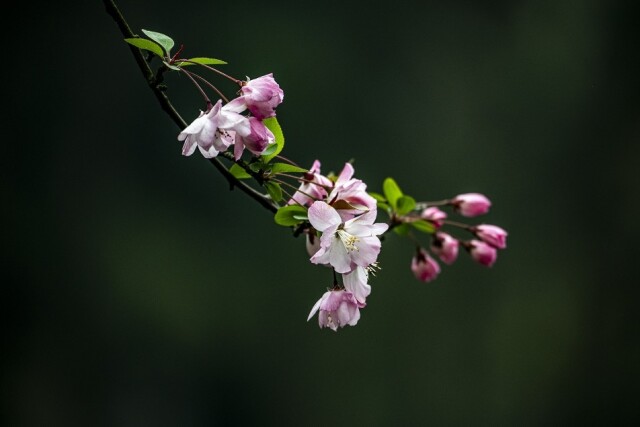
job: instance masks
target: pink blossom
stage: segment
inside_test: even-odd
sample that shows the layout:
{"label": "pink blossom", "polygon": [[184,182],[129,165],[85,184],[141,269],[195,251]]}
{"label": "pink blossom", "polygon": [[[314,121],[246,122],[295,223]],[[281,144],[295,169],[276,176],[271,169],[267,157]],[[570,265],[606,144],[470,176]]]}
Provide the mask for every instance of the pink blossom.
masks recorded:
{"label": "pink blossom", "polygon": [[234,151],[235,159],[239,160],[245,147],[252,153],[257,156],[259,156],[266,149],[268,145],[272,144],[275,140],[273,133],[266,127],[262,121],[254,117],[249,117],[248,120],[250,127],[250,133],[245,136],[237,136],[235,143]]}
{"label": "pink blossom", "polygon": [[352,272],[342,275],[343,279],[343,283],[346,290],[354,295],[358,303],[364,304],[371,291],[371,287],[368,283],[368,272],[366,268],[359,266],[357,266]]}
{"label": "pink blossom", "polygon": [[383,233],[388,229],[388,225],[383,223],[374,223],[377,211],[370,211],[364,214],[344,222],[337,211],[325,202],[315,201],[308,210],[309,221],[315,229],[323,233],[320,239],[320,249],[311,257],[310,262],[317,264],[330,264],[339,273],[348,273],[354,270],[356,266],[367,267],[375,262],[380,251],[381,243],[377,236]]}
{"label": "pink blossom", "polygon": [[365,212],[377,209],[377,201],[365,191],[367,187],[361,180],[353,178],[354,168],[350,163],[346,163],[339,175],[327,199],[331,205],[335,207],[340,215],[345,221],[350,219]]}
{"label": "pink blossom", "polygon": [[412,258],[411,269],[417,279],[424,282],[428,282],[434,280],[440,272],[440,266],[424,249],[420,249],[418,253]]}
{"label": "pink blossom", "polygon": [[316,303],[313,307],[306,321],[310,320],[319,310],[318,319],[320,328],[328,327],[334,331],[337,331],[338,327],[343,327],[346,325],[355,326],[360,318],[360,314],[359,309],[365,306],[363,304],[359,304],[353,294],[344,290],[332,290],[326,292]]}
{"label": "pink blossom", "polygon": [[443,220],[447,218],[447,213],[441,210],[437,207],[428,207],[422,211],[421,216],[424,219],[433,223],[436,228],[440,228],[443,224]]}
{"label": "pink blossom", "polygon": [[467,193],[456,196],[451,202],[455,209],[462,215],[468,217],[473,217],[487,213],[491,205],[490,200],[484,195],[477,193]]}
{"label": "pink blossom", "polygon": [[431,245],[431,251],[440,258],[440,260],[449,265],[453,263],[457,259],[459,248],[459,241],[446,233],[442,232],[436,232]]}
{"label": "pink blossom", "polygon": [[468,245],[470,252],[472,258],[477,262],[483,265],[488,267],[492,266],[495,262],[497,258],[497,249],[490,245],[482,241],[476,240],[471,240]]}
{"label": "pink blossom", "polygon": [[182,154],[189,157],[195,150],[197,146],[205,158],[211,158],[217,156],[219,152],[226,151],[228,147],[234,143],[236,134],[241,135],[248,135],[250,132],[250,126],[247,118],[238,113],[245,109],[238,103],[229,103],[223,106],[221,99],[206,113],[201,112],[199,116],[178,135],[178,141],[184,141],[182,150]]}
{"label": "pink blossom", "polygon": [[508,234],[505,230],[500,227],[493,225],[482,224],[472,228],[478,238],[487,243],[499,249],[503,249],[506,248],[506,239]]}
{"label": "pink blossom", "polygon": [[241,89],[243,96],[248,108],[255,117],[261,120],[267,118],[275,116],[275,108],[283,101],[284,93],[273,78],[273,73],[252,80],[248,80]]}
{"label": "pink blossom", "polygon": [[295,204],[297,203],[304,206],[309,206],[316,200],[323,200],[327,197],[328,193],[326,188],[330,188],[333,186],[333,182],[326,177],[320,174],[321,163],[317,160],[315,160],[309,172],[304,175],[305,181],[302,182],[298,190],[289,201],[288,204]]}

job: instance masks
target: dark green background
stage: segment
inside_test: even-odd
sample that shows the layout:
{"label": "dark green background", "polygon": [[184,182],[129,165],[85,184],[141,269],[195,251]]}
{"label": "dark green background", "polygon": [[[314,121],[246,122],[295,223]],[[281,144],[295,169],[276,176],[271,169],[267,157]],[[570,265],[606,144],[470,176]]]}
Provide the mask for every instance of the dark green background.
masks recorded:
{"label": "dark green background", "polygon": [[[492,269],[483,268],[464,256],[432,283],[418,283],[409,272],[412,245],[390,235],[379,258],[383,267],[359,324],[333,333],[305,320],[309,310],[332,280],[326,270],[309,264],[303,242],[273,224],[271,215],[237,191],[229,192],[224,180],[201,156],[181,157],[176,129],[150,93],[117,29],[98,1],[48,5],[10,14],[15,30],[5,41],[5,150],[2,176],[5,262],[2,394],[5,425],[370,425],[505,425],[628,424],[637,419],[638,377],[637,267],[640,113],[637,9],[631,1],[417,2],[413,3],[120,1],[132,27],[163,31],[185,45],[185,55],[209,55],[230,61],[224,70],[239,77],[273,73],[287,95],[278,112],[287,140],[286,155],[305,165],[320,157],[326,172],[355,157],[356,174],[376,192],[386,176],[394,176],[406,192],[428,201],[472,191],[486,193],[495,203],[489,215],[479,220],[501,225],[509,231],[509,246]],[[187,121],[193,119],[203,103],[185,78],[168,77],[169,94]],[[234,87],[215,79],[228,94]]]}

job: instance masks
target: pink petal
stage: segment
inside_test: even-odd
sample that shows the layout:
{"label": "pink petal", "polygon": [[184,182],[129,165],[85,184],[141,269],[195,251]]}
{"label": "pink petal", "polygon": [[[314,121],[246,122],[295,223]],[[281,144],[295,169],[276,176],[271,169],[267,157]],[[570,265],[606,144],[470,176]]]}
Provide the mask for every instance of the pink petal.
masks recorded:
{"label": "pink petal", "polygon": [[329,228],[338,226],[341,222],[340,216],[335,209],[324,202],[316,201],[311,206],[308,211],[309,221],[316,230],[323,232]]}

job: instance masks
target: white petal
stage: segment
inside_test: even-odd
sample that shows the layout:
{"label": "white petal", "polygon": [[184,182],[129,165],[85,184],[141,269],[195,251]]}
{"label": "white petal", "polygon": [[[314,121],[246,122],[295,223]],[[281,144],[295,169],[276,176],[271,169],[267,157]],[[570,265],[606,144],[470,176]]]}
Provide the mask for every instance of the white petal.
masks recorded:
{"label": "white petal", "polygon": [[338,226],[342,221],[337,211],[326,203],[321,201],[316,201],[311,206],[308,212],[309,220],[315,229],[323,232],[329,228]]}

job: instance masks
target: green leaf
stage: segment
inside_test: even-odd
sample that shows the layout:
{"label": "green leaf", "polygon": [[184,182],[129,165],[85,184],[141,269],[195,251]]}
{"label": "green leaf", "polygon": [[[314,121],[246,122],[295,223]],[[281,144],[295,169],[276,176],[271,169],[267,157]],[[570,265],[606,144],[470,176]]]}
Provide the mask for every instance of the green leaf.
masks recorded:
{"label": "green leaf", "polygon": [[380,202],[386,202],[387,200],[384,196],[378,193],[372,192],[367,193],[377,201]]}
{"label": "green leaf", "polygon": [[149,51],[160,57],[164,57],[164,53],[161,47],[156,43],[150,40],[142,38],[125,38],[124,41],[131,45],[132,45],[141,49]]}
{"label": "green leaf", "polygon": [[303,168],[286,163],[274,163],[271,168],[271,174],[286,173],[305,173],[309,171]]}
{"label": "green leaf", "polygon": [[277,151],[278,147],[277,144],[271,144],[265,149],[261,155],[264,158],[266,158]]}
{"label": "green leaf", "polygon": [[299,205],[290,205],[279,208],[274,217],[275,222],[280,225],[285,226],[293,226],[299,223],[304,220],[302,220],[295,217],[307,217],[307,209]]}
{"label": "green leaf", "polygon": [[422,232],[426,233],[431,234],[435,232],[435,228],[433,224],[430,222],[421,219],[410,223],[413,227]]}
{"label": "green leaf", "polygon": [[406,236],[409,232],[410,229],[409,228],[408,224],[404,223],[405,224],[402,224],[393,228],[393,231],[397,234],[401,236]]}
{"label": "green leaf", "polygon": [[268,181],[270,182],[265,182],[265,187],[272,200],[275,202],[280,202],[283,198],[283,194],[281,186],[277,183]]}
{"label": "green leaf", "polygon": [[299,215],[295,214],[294,213],[293,218],[297,220],[304,221],[308,220],[308,215]]}
{"label": "green leaf", "polygon": [[180,67],[169,64],[167,61],[163,61],[163,64],[168,68],[175,71],[180,71]]}
{"label": "green leaf", "polygon": [[250,174],[245,170],[237,164],[233,164],[229,170],[230,172],[235,178],[240,179],[245,179],[252,178]]}
{"label": "green leaf", "polygon": [[222,65],[227,64],[227,62],[219,59],[203,57],[193,57],[195,58],[190,58],[183,61],[176,61],[177,65],[182,67],[186,66],[190,66],[198,64],[207,65]]}
{"label": "green leaf", "polygon": [[163,47],[167,55],[170,56],[170,50],[174,45],[174,41],[168,36],[164,34],[148,30],[142,29],[142,32],[146,35],[152,40],[156,42]]}
{"label": "green leaf", "polygon": [[399,187],[393,178],[388,177],[383,183],[383,191],[386,199],[395,211],[397,208],[397,200],[404,195],[403,194]]}
{"label": "green leaf", "polygon": [[377,206],[379,210],[380,209],[387,211],[390,211],[391,209],[391,207],[387,204],[383,202],[377,202]]}
{"label": "green leaf", "polygon": [[275,142],[274,144],[276,147],[275,151],[266,155],[264,153],[262,156],[265,162],[266,163],[270,162],[273,158],[281,152],[284,147],[285,141],[280,125],[275,117],[271,117],[263,120],[264,125],[272,132],[275,138]]}
{"label": "green leaf", "polygon": [[405,215],[410,212],[414,209],[416,205],[416,201],[410,196],[404,196],[404,195],[397,199],[396,204],[396,212],[400,215]]}

